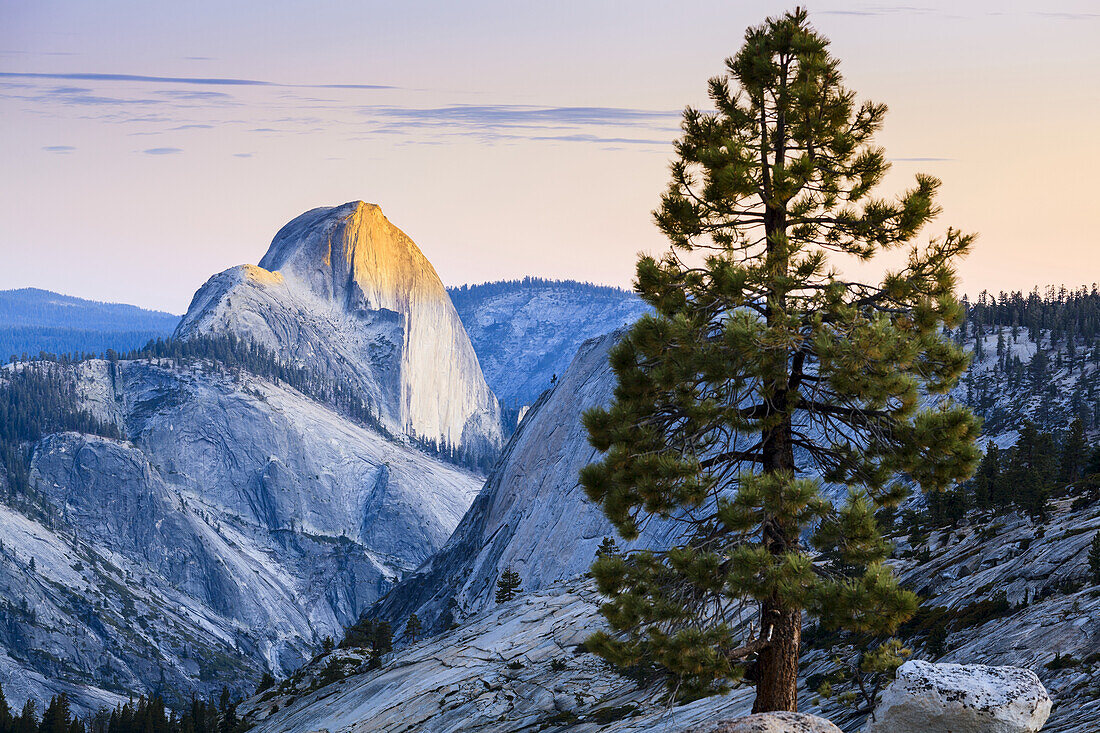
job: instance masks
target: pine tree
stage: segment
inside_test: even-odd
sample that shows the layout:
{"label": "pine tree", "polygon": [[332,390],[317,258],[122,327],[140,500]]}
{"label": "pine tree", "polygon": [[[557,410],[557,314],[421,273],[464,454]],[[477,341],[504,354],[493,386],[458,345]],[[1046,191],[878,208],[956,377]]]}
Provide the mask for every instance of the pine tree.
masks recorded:
{"label": "pine tree", "polygon": [[11,733],[13,726],[13,718],[9,704],[4,694],[2,686],[0,686],[0,733]]}
{"label": "pine tree", "polygon": [[68,733],[71,712],[67,696],[63,693],[53,697],[47,707],[39,724],[39,733]]}
{"label": "pine tree", "polygon": [[495,598],[496,603],[504,603],[510,601],[516,596],[520,589],[521,585],[521,580],[519,575],[510,565],[502,573],[498,581]]}
{"label": "pine tree", "polygon": [[1071,483],[1081,477],[1089,457],[1089,448],[1082,419],[1078,416],[1071,424],[1063,443],[1059,464],[1059,480],[1064,483]]}
{"label": "pine tree", "polygon": [[998,500],[998,492],[1001,486],[1000,475],[1000,451],[997,445],[989,440],[984,454],[972,482],[975,503],[979,508],[987,509],[995,505]]}
{"label": "pine tree", "polygon": [[618,544],[614,538],[606,535],[602,540],[600,545],[597,549],[595,555],[597,559],[607,556],[613,556],[619,554]]}
{"label": "pine tree", "polygon": [[[887,110],[883,104],[856,103],[822,37],[808,25],[806,12],[797,10],[748,30],[744,47],[709,84],[714,113],[686,109],[670,186],[654,218],[672,246],[664,257],[641,256],[634,288],[655,311],[633,325],[609,356],[618,381],[612,405],[585,413],[590,443],[605,455],[582,471],[580,482],[625,539],[634,539],[648,517],[677,517],[687,529],[673,549],[597,559],[591,571],[607,601],[601,609],[613,632],[593,634],[585,646],[619,666],[646,665],[665,673],[684,698],[720,691],[752,662],[756,711],[797,710],[796,686],[803,610],[819,618],[824,626],[887,635],[916,610],[917,597],[900,589],[888,566],[874,511],[896,505],[907,492],[901,473],[931,492],[970,476],[978,461],[976,418],[947,400],[923,410],[922,394],[942,395],[954,385],[969,361],[964,351],[943,334],[961,318],[952,261],[967,252],[973,239],[954,230],[920,248],[917,234],[937,213],[937,179],[924,175],[894,201],[870,196],[888,168],[884,152],[872,143]],[[898,247],[911,247],[907,262],[877,285],[849,282],[828,265],[829,252],[866,259]],[[731,622],[740,601],[754,604],[758,614],[754,632],[742,637]],[[853,490],[838,509],[821,495],[819,477]],[[820,525],[813,543],[834,558],[815,567],[802,533]]]}
{"label": "pine tree", "polygon": [[270,672],[265,670],[257,687],[256,692],[258,694],[263,692],[273,687],[276,681]]}
{"label": "pine tree", "polygon": [[1100,532],[1097,532],[1094,536],[1090,546],[1090,551],[1088,556],[1091,579],[1094,584],[1100,585]]}
{"label": "pine tree", "polygon": [[1009,452],[1008,465],[1004,473],[1004,485],[1012,492],[1011,497],[1013,503],[1034,518],[1041,521],[1045,520],[1048,512],[1050,489],[1057,476],[1057,459],[1053,436],[1049,433],[1041,431],[1029,420],[1025,420],[1016,443]]}
{"label": "pine tree", "polygon": [[407,622],[405,632],[405,637],[411,642],[416,642],[419,638],[422,632],[422,625],[417,615],[413,612],[410,616]]}

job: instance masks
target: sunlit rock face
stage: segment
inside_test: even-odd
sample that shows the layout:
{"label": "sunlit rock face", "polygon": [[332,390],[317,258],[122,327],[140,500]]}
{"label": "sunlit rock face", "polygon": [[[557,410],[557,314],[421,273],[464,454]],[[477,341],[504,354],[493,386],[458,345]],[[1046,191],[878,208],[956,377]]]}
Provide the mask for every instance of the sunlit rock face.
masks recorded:
{"label": "sunlit rock face", "polygon": [[257,342],[358,391],[389,430],[477,450],[495,451],[502,444],[498,404],[483,376],[471,343],[438,275],[413,241],[386,219],[378,205],[355,201],[338,207],[314,209],[294,219],[279,231],[258,267],[244,264],[214,276],[196,294],[176,333],[176,338],[229,333]]}

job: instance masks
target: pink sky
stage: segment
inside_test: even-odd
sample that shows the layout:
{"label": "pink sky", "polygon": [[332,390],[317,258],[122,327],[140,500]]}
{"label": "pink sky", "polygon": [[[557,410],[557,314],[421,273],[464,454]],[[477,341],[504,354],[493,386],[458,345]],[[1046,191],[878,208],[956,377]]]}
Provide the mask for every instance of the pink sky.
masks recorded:
{"label": "pink sky", "polygon": [[[278,227],[306,209],[358,199],[375,202],[420,245],[447,284],[536,275],[629,285],[636,253],[664,246],[649,218],[664,185],[680,108],[705,104],[705,82],[739,46],[745,27],[791,5],[768,2],[357,2],[172,3],[0,0],[0,289],[27,286],[181,312],[204,279],[232,265],[259,260]],[[1029,288],[1050,283],[1082,284],[1100,280],[1095,170],[1100,169],[1100,10],[1095,2],[926,2],[919,6],[839,1],[810,5],[812,22],[831,39],[851,88],[892,108],[881,142],[895,163],[886,187],[896,190],[922,170],[942,177],[944,214],[929,234],[951,225],[981,234],[975,253],[960,267],[965,291]]]}

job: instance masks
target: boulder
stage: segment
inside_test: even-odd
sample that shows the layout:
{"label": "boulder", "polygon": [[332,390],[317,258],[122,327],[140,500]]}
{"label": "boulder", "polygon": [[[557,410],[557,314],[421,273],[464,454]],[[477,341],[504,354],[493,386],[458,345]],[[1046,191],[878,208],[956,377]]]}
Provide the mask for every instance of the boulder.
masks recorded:
{"label": "boulder", "polygon": [[1039,731],[1050,714],[1052,702],[1039,678],[1030,670],[1018,667],[950,664],[938,664],[914,660],[906,663],[899,668],[896,680],[884,691],[875,711],[873,720],[866,729],[867,733],[926,733],[935,729],[955,733],[1021,733]]}
{"label": "boulder", "polygon": [[842,733],[841,729],[828,720],[804,713],[788,712],[756,713],[748,716],[721,721],[691,728],[687,733]]}

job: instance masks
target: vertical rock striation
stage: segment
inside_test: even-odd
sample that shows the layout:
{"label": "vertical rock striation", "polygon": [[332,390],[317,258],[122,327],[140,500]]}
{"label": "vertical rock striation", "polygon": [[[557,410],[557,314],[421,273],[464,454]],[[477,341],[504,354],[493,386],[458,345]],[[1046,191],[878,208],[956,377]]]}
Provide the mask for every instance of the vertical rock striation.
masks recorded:
{"label": "vertical rock striation", "polygon": [[357,390],[389,430],[463,448],[470,452],[494,452],[502,443],[498,403],[483,378],[473,347],[438,275],[413,241],[384,216],[379,206],[358,201],[335,207],[314,209],[289,222],[276,235],[259,266],[241,265],[214,276],[200,289],[176,331],[177,338],[230,333],[255,342]]}

